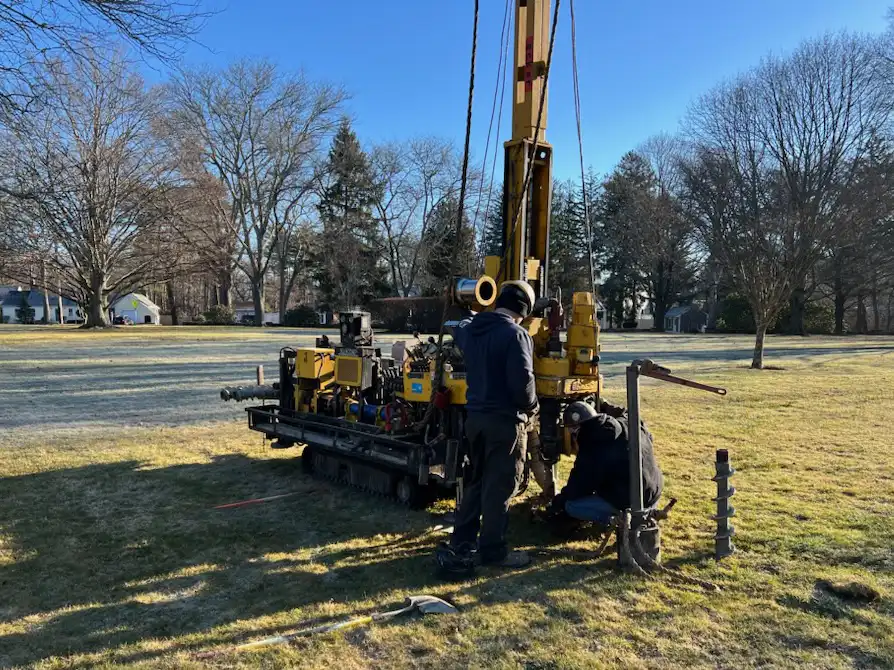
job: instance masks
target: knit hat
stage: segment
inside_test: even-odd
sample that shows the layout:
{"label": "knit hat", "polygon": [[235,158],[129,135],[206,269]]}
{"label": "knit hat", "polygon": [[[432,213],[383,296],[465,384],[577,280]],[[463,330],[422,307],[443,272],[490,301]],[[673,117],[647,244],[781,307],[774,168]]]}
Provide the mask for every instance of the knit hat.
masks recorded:
{"label": "knit hat", "polygon": [[506,309],[525,318],[531,313],[535,300],[535,295],[532,287],[526,282],[517,280],[504,282],[495,303],[495,308],[501,308]]}

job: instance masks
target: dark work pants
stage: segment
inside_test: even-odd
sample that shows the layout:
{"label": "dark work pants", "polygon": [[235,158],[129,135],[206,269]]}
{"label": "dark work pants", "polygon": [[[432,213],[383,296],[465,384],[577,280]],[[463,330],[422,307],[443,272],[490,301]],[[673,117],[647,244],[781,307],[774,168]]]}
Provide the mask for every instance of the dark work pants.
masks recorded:
{"label": "dark work pants", "polygon": [[527,432],[525,425],[507,416],[469,413],[465,424],[466,434],[470,444],[471,475],[464,483],[463,495],[450,544],[456,548],[465,543],[475,544],[477,538],[479,551],[483,562],[494,562],[502,560],[509,551],[505,537],[507,529],[509,503],[523,481]]}

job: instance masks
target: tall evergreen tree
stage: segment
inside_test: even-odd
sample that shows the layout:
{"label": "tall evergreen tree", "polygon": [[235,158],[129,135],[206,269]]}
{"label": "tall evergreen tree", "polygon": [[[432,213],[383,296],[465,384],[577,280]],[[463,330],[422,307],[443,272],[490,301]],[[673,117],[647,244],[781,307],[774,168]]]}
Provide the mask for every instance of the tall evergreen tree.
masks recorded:
{"label": "tall evergreen tree", "polygon": [[579,187],[572,182],[555,182],[553,190],[551,214],[550,239],[549,290],[552,295],[561,290],[563,303],[568,307],[574,292],[595,290],[589,284],[588,253],[582,194]]}
{"label": "tall evergreen tree", "polygon": [[474,271],[475,259],[474,231],[468,216],[464,211],[459,237],[457,235],[456,224],[459,205],[458,197],[450,197],[437,204],[432,211],[421,242],[424,255],[422,284],[423,292],[427,295],[439,295],[443,293],[447,281],[453,274],[468,274]]}
{"label": "tall evergreen tree", "polygon": [[691,294],[694,281],[694,273],[691,260],[692,225],[683,215],[678,201],[659,181],[650,163],[640,153],[628,152],[605,182],[599,208],[601,228],[600,248],[603,267],[614,279],[612,291],[616,299],[621,292],[626,309],[625,320],[634,322],[638,317],[643,292],[647,294],[653,305],[656,328],[662,329],[665,311],[675,303]]}
{"label": "tall evergreen tree", "polygon": [[349,119],[344,119],[333,140],[326,165],[319,195],[318,210],[322,226],[322,237],[319,251],[316,256],[317,278],[324,303],[331,308],[346,308],[363,303],[387,291],[386,273],[380,262],[381,247],[377,222],[372,213],[372,207],[376,197],[374,180],[368,159],[351,127]]}
{"label": "tall evergreen tree", "polygon": [[637,222],[645,216],[648,209],[648,194],[653,184],[648,164],[634,152],[629,152],[604,182],[602,196],[598,204],[600,235],[598,239],[598,252],[601,267],[611,276],[611,298],[606,306],[610,313],[621,316],[623,321],[635,320],[638,313],[641,292],[645,285],[645,280],[639,265],[640,245],[636,235]]}
{"label": "tall evergreen tree", "polygon": [[484,223],[479,244],[481,256],[500,256],[503,252],[504,220],[504,210],[505,194],[501,185],[495,185],[494,190],[500,195],[491,200],[490,208],[485,214]]}

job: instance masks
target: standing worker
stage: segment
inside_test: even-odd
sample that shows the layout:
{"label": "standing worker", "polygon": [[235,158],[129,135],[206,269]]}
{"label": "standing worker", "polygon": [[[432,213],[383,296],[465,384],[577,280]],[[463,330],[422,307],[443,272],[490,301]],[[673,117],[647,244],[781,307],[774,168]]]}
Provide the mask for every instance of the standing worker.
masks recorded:
{"label": "standing worker", "polygon": [[533,367],[533,340],[519,324],[532,312],[535,302],[534,290],[526,281],[510,281],[504,283],[495,303],[495,311],[481,313],[460,323],[454,333],[455,341],[463,353],[467,371],[466,435],[470,445],[471,475],[466,481],[451,540],[439,547],[436,556],[440,573],[445,577],[465,577],[472,573],[476,552],[481,564],[513,568],[525,567],[531,560],[526,552],[509,550],[506,540],[509,503],[523,481],[528,425],[538,408]]}

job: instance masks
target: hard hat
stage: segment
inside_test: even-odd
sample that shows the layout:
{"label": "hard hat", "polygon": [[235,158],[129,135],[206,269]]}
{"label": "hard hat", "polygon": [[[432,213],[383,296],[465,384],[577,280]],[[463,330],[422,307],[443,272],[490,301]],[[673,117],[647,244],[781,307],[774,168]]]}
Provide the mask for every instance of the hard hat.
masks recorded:
{"label": "hard hat", "polygon": [[536,296],[532,287],[526,281],[516,280],[503,282],[500,288],[500,292],[495,303],[495,307],[507,309],[523,317],[530,315],[536,300]]}
{"label": "hard hat", "polygon": [[569,428],[574,428],[580,424],[596,417],[598,413],[593,406],[588,403],[581,401],[577,401],[568,405],[564,412],[563,419],[564,425]]}

